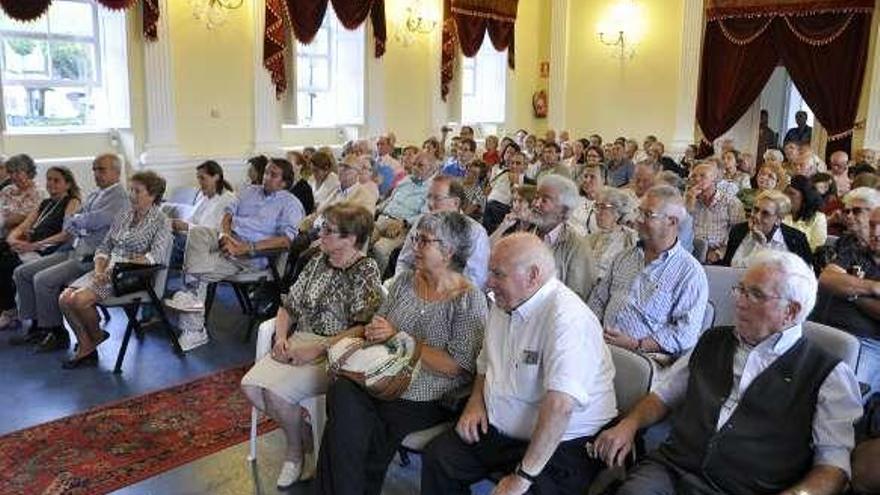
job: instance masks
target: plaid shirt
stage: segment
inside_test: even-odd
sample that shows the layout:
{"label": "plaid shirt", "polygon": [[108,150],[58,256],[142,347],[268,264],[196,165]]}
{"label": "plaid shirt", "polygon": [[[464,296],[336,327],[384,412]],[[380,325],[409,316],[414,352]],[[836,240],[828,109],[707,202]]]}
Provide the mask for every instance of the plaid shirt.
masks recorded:
{"label": "plaid shirt", "polygon": [[697,200],[694,207],[690,212],[694,219],[694,230],[695,238],[703,239],[707,241],[709,248],[718,248],[726,245],[730,229],[735,225],[746,220],[742,204],[735,196],[717,189],[708,206],[701,199]]}

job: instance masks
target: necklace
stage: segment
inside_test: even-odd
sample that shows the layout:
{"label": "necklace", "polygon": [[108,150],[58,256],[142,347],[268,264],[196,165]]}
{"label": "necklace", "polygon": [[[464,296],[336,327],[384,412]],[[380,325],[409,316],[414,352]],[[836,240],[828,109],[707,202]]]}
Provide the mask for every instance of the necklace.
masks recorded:
{"label": "necklace", "polygon": [[42,211],[32,225],[30,230],[32,232],[44,221],[53,213],[62,202],[64,198],[60,198],[62,199],[55,200],[50,208],[46,208],[43,212]]}

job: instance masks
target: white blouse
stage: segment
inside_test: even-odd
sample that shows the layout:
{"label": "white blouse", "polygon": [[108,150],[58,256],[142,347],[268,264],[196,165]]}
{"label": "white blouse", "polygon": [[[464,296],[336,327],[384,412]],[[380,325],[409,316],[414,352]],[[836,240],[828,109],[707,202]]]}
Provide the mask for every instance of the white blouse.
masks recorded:
{"label": "white blouse", "polygon": [[228,206],[235,201],[236,195],[232,192],[227,190],[220,194],[216,194],[210,198],[200,194],[192,214],[188,221],[189,224],[217,229],[219,229],[224,215]]}

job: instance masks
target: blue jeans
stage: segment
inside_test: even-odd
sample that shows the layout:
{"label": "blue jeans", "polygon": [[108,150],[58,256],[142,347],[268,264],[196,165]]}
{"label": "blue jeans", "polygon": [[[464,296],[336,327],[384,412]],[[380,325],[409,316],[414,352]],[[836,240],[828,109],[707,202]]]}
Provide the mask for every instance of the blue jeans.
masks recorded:
{"label": "blue jeans", "polygon": [[856,372],[859,382],[868,384],[871,388],[872,393],[880,391],[880,340],[876,339],[860,337],[861,348],[858,365]]}

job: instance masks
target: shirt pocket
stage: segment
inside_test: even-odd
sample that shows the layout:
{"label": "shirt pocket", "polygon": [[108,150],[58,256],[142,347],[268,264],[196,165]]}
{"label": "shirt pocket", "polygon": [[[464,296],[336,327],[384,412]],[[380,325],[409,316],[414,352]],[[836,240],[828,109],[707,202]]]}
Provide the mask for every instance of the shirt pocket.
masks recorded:
{"label": "shirt pocket", "polygon": [[664,324],[669,321],[670,315],[674,300],[673,296],[668,287],[661,287],[653,281],[645,280],[640,288],[638,296],[638,303],[647,321],[656,324]]}
{"label": "shirt pocket", "polygon": [[539,402],[543,394],[543,375],[541,368],[540,355],[537,362],[533,363],[526,363],[525,351],[521,351],[514,364],[513,377],[514,381],[512,388],[517,397],[528,402]]}

